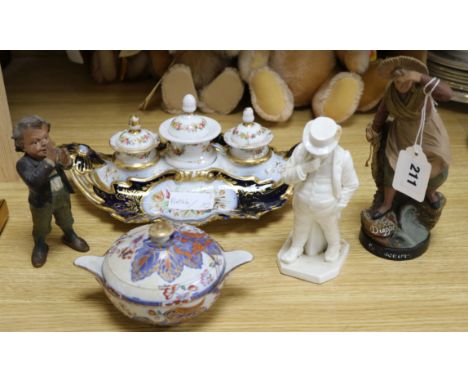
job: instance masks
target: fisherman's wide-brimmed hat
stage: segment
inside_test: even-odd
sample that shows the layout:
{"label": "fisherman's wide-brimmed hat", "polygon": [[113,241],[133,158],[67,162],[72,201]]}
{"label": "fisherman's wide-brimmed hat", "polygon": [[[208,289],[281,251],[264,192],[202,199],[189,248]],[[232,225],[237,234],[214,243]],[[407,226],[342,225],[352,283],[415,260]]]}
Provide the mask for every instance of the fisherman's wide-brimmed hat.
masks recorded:
{"label": "fisherman's wide-brimmed hat", "polygon": [[328,117],[319,117],[308,122],[304,129],[302,142],[309,153],[318,156],[325,156],[332,152],[338,144],[341,133],[341,126],[337,124],[334,120]]}
{"label": "fisherman's wide-brimmed hat", "polygon": [[379,75],[383,77],[388,79],[392,78],[393,72],[398,69],[410,70],[425,74],[428,74],[428,69],[426,65],[421,61],[415,58],[407,56],[398,56],[396,57],[391,57],[384,60],[379,64],[378,71]]}

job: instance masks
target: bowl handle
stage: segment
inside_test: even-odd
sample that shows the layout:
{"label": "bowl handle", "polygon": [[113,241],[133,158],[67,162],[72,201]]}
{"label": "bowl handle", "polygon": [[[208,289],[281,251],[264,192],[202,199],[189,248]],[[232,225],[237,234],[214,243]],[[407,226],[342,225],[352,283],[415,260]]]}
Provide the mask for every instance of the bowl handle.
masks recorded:
{"label": "bowl handle", "polygon": [[225,273],[226,275],[236,268],[240,266],[253,260],[253,256],[249,252],[241,250],[239,250],[235,251],[225,252],[224,255],[226,262],[226,269]]}

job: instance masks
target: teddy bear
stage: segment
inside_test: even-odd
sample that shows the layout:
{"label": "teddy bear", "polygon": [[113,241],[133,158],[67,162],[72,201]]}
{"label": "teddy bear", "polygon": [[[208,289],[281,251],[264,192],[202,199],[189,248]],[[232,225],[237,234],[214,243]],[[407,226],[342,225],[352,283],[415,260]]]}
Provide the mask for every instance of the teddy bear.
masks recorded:
{"label": "teddy bear", "polygon": [[67,55],[72,62],[83,64],[87,66],[93,79],[98,83],[103,84],[118,81],[135,80],[150,77],[157,79],[156,84],[138,107],[143,111],[159,105],[169,113],[180,113],[182,109],[182,100],[184,95],[191,94],[196,98],[198,107],[207,113],[229,114],[237,106],[244,93],[244,84],[238,72],[236,57],[239,51],[151,51],[129,50],[116,51],[108,50],[98,50],[94,51],[67,51]]}
{"label": "teddy bear", "polygon": [[241,76],[248,85],[252,104],[256,112],[264,119],[268,121],[281,122],[288,120],[292,114],[294,108],[308,106],[312,109],[314,116],[326,116],[332,118],[339,123],[343,123],[357,111],[369,111],[377,105],[383,96],[388,80],[379,76],[377,72],[377,67],[381,58],[404,54],[426,61],[427,51],[393,51],[379,52],[368,50],[323,50],[321,51],[241,51],[239,55],[239,68]]}
{"label": "teddy bear", "polygon": [[[268,121],[287,121],[295,108],[311,104],[316,115],[328,115],[340,123],[352,115],[358,106],[364,85],[359,74],[365,72],[369,63],[369,51],[243,51],[239,52],[235,51],[172,51],[173,60],[170,66],[139,108],[146,109],[159,102],[165,110],[171,113],[180,113],[182,108],[182,99],[185,94],[193,94],[201,111],[208,113],[228,114],[234,110],[242,98],[244,91],[244,82],[248,85],[252,105],[259,116]],[[338,60],[350,70],[345,72],[337,65]]]}
{"label": "teddy bear", "polygon": [[376,70],[381,58],[403,54],[417,58],[424,62],[427,56],[427,51],[378,51],[365,50],[309,51],[255,51],[96,51],[86,54],[94,80],[101,83],[119,80],[131,80],[150,75],[159,80],[140,105],[140,109],[145,110],[157,105],[171,113],[181,113],[183,96],[189,93],[194,95],[201,110],[206,113],[227,114],[234,111],[243,96],[245,83],[249,89],[251,103],[257,114],[266,121],[281,122],[288,120],[296,107],[311,107],[314,116],[327,116],[342,124],[357,111],[369,111],[377,105],[383,96],[388,80],[379,76]]}
{"label": "teddy bear", "polygon": [[295,107],[310,106],[316,116],[329,116],[339,123],[346,120],[356,111],[364,89],[364,83],[361,76],[368,69],[371,51],[329,51],[242,51],[239,56],[239,65],[241,76],[248,84],[253,107],[262,118],[268,121],[282,122],[289,119]]}
{"label": "teddy bear", "polygon": [[171,52],[173,60],[170,66],[140,107],[142,109],[147,109],[156,99],[167,112],[175,114],[182,112],[182,99],[187,94],[191,94],[195,97],[198,107],[206,113],[230,114],[237,106],[244,95],[244,84],[237,69],[237,51],[177,51]]}
{"label": "teddy bear", "polygon": [[135,80],[151,76],[155,78],[159,78],[164,74],[173,60],[168,51],[113,50],[96,50],[94,51],[67,51],[67,55],[72,62],[84,64],[88,67],[92,77],[96,82],[101,84],[127,80]]}

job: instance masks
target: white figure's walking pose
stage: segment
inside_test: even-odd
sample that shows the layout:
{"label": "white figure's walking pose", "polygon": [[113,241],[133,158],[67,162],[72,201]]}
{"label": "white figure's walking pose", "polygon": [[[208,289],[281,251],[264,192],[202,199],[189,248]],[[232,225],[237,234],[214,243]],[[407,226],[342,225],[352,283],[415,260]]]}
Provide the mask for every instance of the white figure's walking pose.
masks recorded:
{"label": "white figure's walking pose", "polygon": [[284,170],[283,179],[286,183],[294,185],[294,196],[293,200],[294,216],[294,225],[291,237],[291,246],[280,255],[280,261],[285,264],[293,264],[302,254],[315,255],[325,250],[324,257],[325,262],[333,262],[339,257],[341,242],[339,224],[342,209],[346,207],[359,184],[350,153],[338,145],[341,132],[341,127],[333,119],[326,117],[319,117],[307,123],[304,129],[302,142],[295,149]]}

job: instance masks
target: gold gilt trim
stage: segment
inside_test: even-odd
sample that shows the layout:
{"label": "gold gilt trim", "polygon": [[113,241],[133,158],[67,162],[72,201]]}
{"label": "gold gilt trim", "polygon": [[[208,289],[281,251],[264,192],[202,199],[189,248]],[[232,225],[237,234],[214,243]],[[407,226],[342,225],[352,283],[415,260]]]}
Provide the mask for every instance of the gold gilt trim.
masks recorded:
{"label": "gold gilt trim", "polygon": [[266,155],[260,158],[243,160],[235,157],[232,153],[230,148],[227,149],[226,152],[229,159],[237,164],[245,166],[249,166],[261,164],[269,160],[272,156],[272,149],[268,146],[268,151]]}
{"label": "gold gilt trim", "polygon": [[[81,185],[81,183],[78,187],[83,194],[87,197],[90,202],[98,208],[107,212],[114,218],[121,222],[129,224],[143,224],[150,223],[157,219],[162,217],[162,215],[152,217],[142,212],[142,215],[136,217],[128,218],[123,217],[120,215],[113,209],[104,205],[103,206],[104,200],[99,197],[95,194],[91,184]],[[225,218],[216,213],[205,219],[200,220],[190,219],[178,220],[176,221],[198,226],[218,220],[224,220]],[[279,206],[275,206],[268,210],[258,212],[254,215],[245,215],[241,216],[236,213],[232,214],[227,214],[231,218],[258,219],[265,214],[269,212],[274,211],[282,207],[283,205]],[[293,186],[289,185],[285,193],[280,196],[280,199],[286,202],[292,197],[293,191]],[[142,199],[147,193],[146,190],[141,197]],[[151,183],[151,187],[155,185]],[[281,184],[277,185],[281,187]]]}
{"label": "gold gilt trim", "polygon": [[[255,176],[239,176],[232,174],[221,168],[211,168],[204,170],[184,170],[170,169],[163,172],[147,178],[142,178],[130,177],[126,180],[113,181],[109,187],[103,183],[95,171],[92,170],[105,166],[107,164],[100,164],[84,171],[77,170],[74,164],[71,170],[72,173],[76,172],[82,174],[89,172],[93,172],[93,181],[102,189],[109,193],[113,193],[114,186],[130,187],[133,182],[149,182],[159,177],[163,177],[174,174],[175,176],[174,180],[179,181],[191,180],[192,181],[203,181],[216,179],[213,173],[223,174],[225,176],[243,181],[252,181],[260,185],[271,183],[275,187],[284,183],[281,181],[274,182],[271,178],[262,180]],[[271,159],[273,152],[287,161],[286,151],[281,151],[277,152],[273,147],[269,146],[269,159]],[[113,158],[113,154],[96,153],[103,159],[112,162]],[[218,152],[225,153],[224,148],[219,148],[218,145],[213,146]],[[71,154],[72,160],[74,161],[76,154]],[[80,154],[80,156],[85,157],[85,156]]]}
{"label": "gold gilt trim", "polygon": [[[137,149],[125,148],[127,149],[118,148],[114,148],[111,143],[110,145],[116,152],[120,152],[124,154],[142,154],[151,150],[156,149],[159,145],[161,140],[157,139],[156,140],[152,145],[151,145],[146,148],[142,149],[141,148]],[[99,153],[99,155],[113,156],[112,155],[114,154],[105,154]]]}
{"label": "gold gilt trim", "polygon": [[[148,193],[149,189],[153,188],[164,181],[168,180],[172,180],[180,182],[187,181],[208,181],[221,180],[233,186],[237,184],[236,180],[245,181],[252,181],[259,185],[271,184],[271,189],[277,188],[286,183],[279,181],[274,182],[270,179],[261,181],[255,176],[236,177],[218,168],[211,168],[208,170],[184,171],[173,169],[168,170],[158,175],[147,178],[137,178],[131,177],[124,181],[116,181],[112,182],[110,188],[104,185],[94,169],[96,169],[104,166],[104,164],[99,164],[83,171],[78,170],[74,164],[69,174],[73,182],[86,198],[94,205],[100,209],[106,211],[114,218],[125,223],[149,223],[162,216],[160,215],[153,217],[148,215],[141,210],[141,201]],[[108,193],[115,194],[115,187],[126,188],[130,188],[133,182],[150,182],[157,178],[161,178],[150,184],[143,191],[134,191],[135,199],[139,204],[141,215],[131,218],[125,218],[121,216],[113,209],[104,205],[105,201],[94,192],[93,186],[97,187],[103,191]],[[236,213],[232,214],[227,214],[232,218],[237,218],[258,219],[265,214],[278,209],[283,206],[277,206],[264,211],[257,212],[255,215],[246,215],[240,216]],[[225,219],[216,213],[214,215],[202,220],[189,220],[191,219],[176,221],[193,224],[197,226],[217,220]],[[280,196],[280,200],[288,201],[291,197],[293,193],[293,186],[289,185],[285,193]],[[273,148],[270,148],[270,157],[273,152],[287,160],[286,152],[275,152]],[[110,161],[112,160],[112,155],[99,153],[101,158]],[[75,158],[77,154],[71,154],[74,163]]]}
{"label": "gold gilt trim", "polygon": [[[160,156],[158,152],[156,150],[156,153],[155,158],[151,161],[147,163],[143,164],[139,163],[132,165],[130,165],[126,164],[116,157],[116,153],[113,154],[111,159],[114,164],[118,167],[123,169],[134,170],[138,170],[145,169],[154,165],[158,163]],[[135,153],[132,152],[128,154],[137,154],[139,153]],[[152,150],[155,148],[151,149]]]}
{"label": "gold gilt trim", "polygon": [[[232,174],[221,168],[210,168],[205,170],[184,170],[170,169],[163,172],[147,178],[128,177],[127,180],[120,180],[114,181],[108,186],[104,184],[96,172],[92,169],[87,172],[92,172],[93,182],[101,189],[109,193],[114,193],[114,186],[126,187],[130,187],[133,182],[150,182],[156,178],[174,175],[174,180],[179,181],[209,181],[218,179],[223,175],[227,177],[244,181],[252,181],[260,185],[271,183],[275,187],[283,183],[282,181],[273,181],[270,177],[269,179],[261,180],[257,177],[253,175],[249,176],[240,176]],[[77,170],[74,165],[71,170],[72,172],[84,173]],[[101,165],[95,168],[104,166]]]}
{"label": "gold gilt trim", "polygon": [[[161,178],[151,184],[151,187],[155,186],[171,177],[175,181],[179,182],[190,181],[206,181],[223,180],[236,186],[236,180],[245,181],[252,181],[259,185],[271,184],[274,189],[285,182],[280,181],[275,182],[271,179],[261,180],[254,176],[249,176],[237,177],[230,174],[219,168],[211,168],[208,170],[187,171],[171,169],[163,172],[158,175],[147,178],[140,178],[130,177],[125,180],[113,181],[110,185],[110,187],[103,183],[97,172],[88,173],[90,183],[94,183],[100,189],[108,193],[115,194],[115,187],[119,187],[130,188],[134,182],[151,182],[157,178]],[[72,174],[74,173],[72,168]]]}

